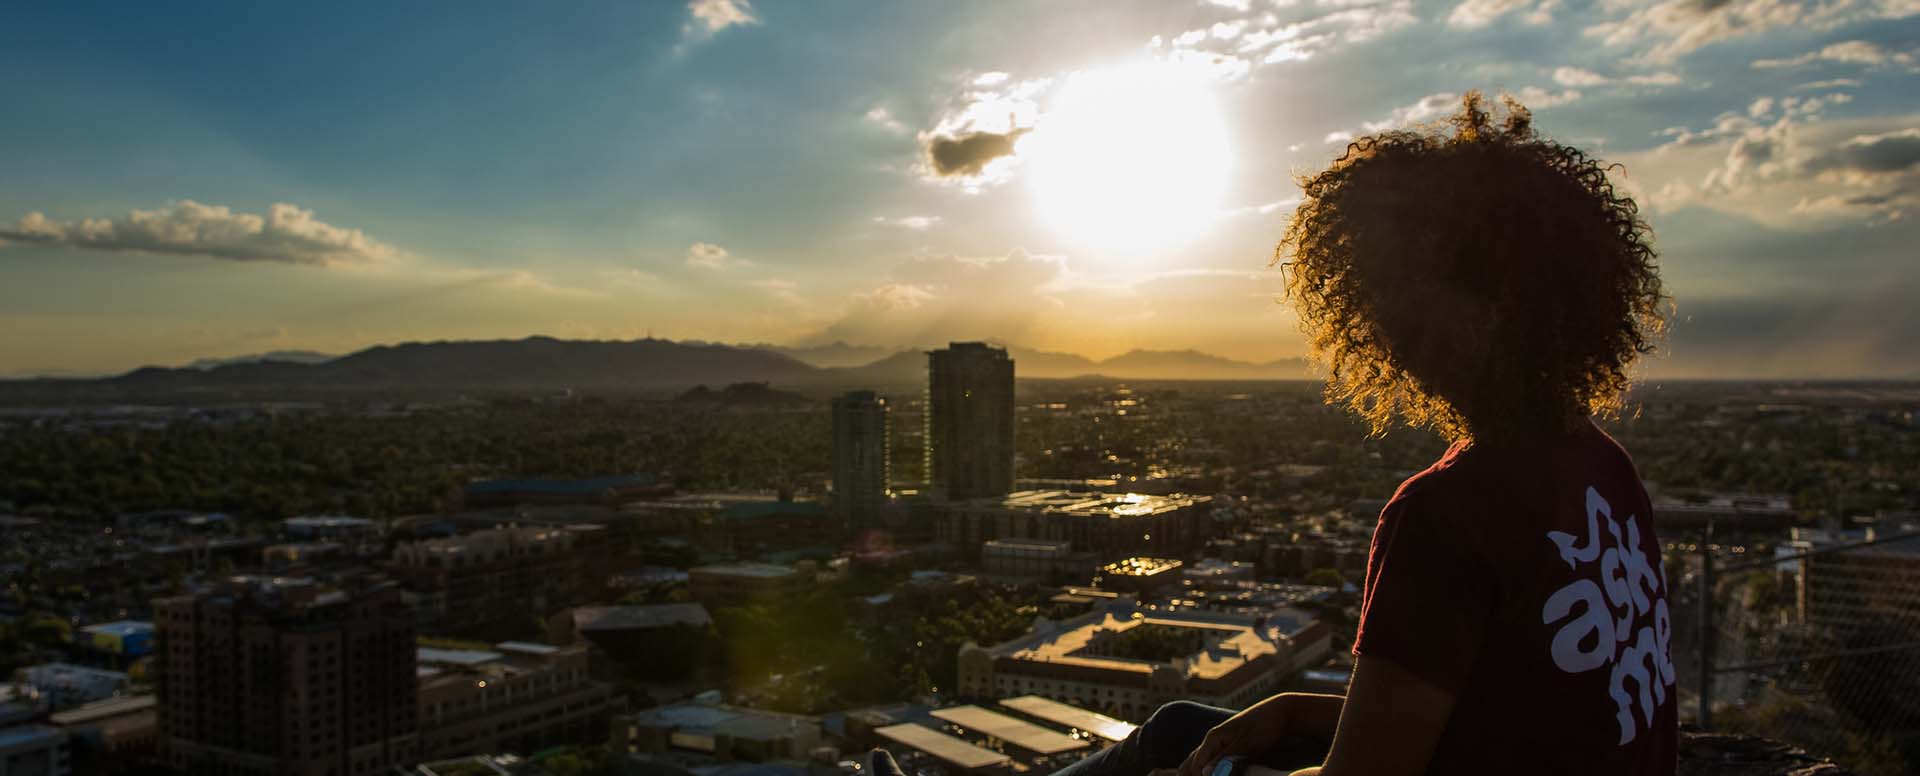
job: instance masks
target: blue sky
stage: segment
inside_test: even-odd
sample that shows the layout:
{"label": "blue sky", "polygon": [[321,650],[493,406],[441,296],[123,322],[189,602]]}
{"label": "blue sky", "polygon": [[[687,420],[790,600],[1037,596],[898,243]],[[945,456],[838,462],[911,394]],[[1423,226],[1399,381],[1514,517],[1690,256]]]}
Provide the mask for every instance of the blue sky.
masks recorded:
{"label": "blue sky", "polygon": [[[1518,94],[1546,132],[1620,164],[1654,224],[1680,319],[1650,374],[1722,376],[1911,376],[1920,373],[1920,61],[1920,2],[1594,2],[1507,0],[1419,3],[1319,0],[1223,2],[867,3],[700,1],[593,4],[40,4],[6,10],[0,35],[0,326],[0,374],[93,373],[282,348],[343,352],[384,342],[530,335],[919,346],[953,338],[990,338],[1101,357],[1136,348],[1194,348],[1253,361],[1296,355],[1304,349],[1267,264],[1302,174],[1337,156],[1345,136],[1437,119],[1469,88]],[[1213,116],[1220,177],[1194,196],[1152,177],[1192,166],[1127,129],[1171,112]],[[1177,73],[1166,89],[1143,89],[1100,137],[1062,135],[1077,87],[1112,73]],[[1057,218],[1061,202],[1126,202],[1137,191],[1186,212],[1177,237],[1116,244],[1096,213]],[[1056,150],[1101,142],[1096,188],[1062,191]],[[930,146],[1005,137],[1004,153],[959,170],[931,163]]]}

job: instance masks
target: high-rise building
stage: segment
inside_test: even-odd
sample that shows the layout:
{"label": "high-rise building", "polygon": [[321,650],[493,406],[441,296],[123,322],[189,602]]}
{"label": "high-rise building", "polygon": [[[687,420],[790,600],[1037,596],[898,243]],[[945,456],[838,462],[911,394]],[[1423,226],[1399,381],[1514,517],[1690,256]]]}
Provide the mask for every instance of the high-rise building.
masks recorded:
{"label": "high-rise building", "polygon": [[926,431],[926,476],[934,496],[956,501],[1008,495],[1013,485],[1014,431],[1014,363],[1005,350],[980,343],[953,343],[947,349],[930,352]]}
{"label": "high-rise building", "polygon": [[857,538],[862,533],[878,526],[885,508],[889,478],[888,404],[872,391],[855,391],[833,399],[833,509],[841,524]]}
{"label": "high-rise building", "polygon": [[155,601],[161,742],[165,763],[182,772],[310,776],[370,776],[419,759],[414,620],[394,583],[361,580],[346,588],[319,584],[310,579],[236,577],[212,591]]}

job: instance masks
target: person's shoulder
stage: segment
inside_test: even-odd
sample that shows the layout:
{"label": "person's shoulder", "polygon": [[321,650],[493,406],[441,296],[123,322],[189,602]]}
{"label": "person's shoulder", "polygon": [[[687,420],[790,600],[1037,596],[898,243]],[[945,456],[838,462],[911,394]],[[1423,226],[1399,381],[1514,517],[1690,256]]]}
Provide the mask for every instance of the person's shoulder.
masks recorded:
{"label": "person's shoulder", "polygon": [[1449,500],[1451,495],[1463,488],[1472,475],[1470,461],[1471,444],[1457,441],[1435,462],[1404,480],[1398,487],[1382,512],[1382,521],[1397,518],[1413,513],[1432,512],[1420,507]]}

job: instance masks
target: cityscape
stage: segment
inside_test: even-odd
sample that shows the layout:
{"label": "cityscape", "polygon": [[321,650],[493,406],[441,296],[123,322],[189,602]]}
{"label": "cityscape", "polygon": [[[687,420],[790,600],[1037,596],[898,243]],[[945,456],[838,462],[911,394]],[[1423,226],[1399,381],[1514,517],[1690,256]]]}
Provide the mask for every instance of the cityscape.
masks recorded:
{"label": "cityscape", "polygon": [[1920,0],[624,0],[326,3],[71,1],[0,6],[0,719],[0,776],[1911,776],[1920,773],[1920,150]]}
{"label": "cityscape", "polygon": [[[10,503],[3,606],[9,762],[43,751],[58,773],[694,773],[852,773],[863,748],[890,747],[920,774],[1048,771],[1121,738],[1160,704],[1179,698],[1238,708],[1282,689],[1344,687],[1373,519],[1393,485],[1438,452],[1440,440],[1404,431],[1373,439],[1306,382],[1023,380],[1003,347],[959,341],[924,354],[924,384],[805,397],[755,383],[658,399],[554,396],[412,403],[57,408],[10,412],[1,464]],[[1890,384],[1673,383],[1636,396],[1638,410],[1609,428],[1640,453],[1676,592],[1675,659],[1689,678],[1709,664],[1715,728],[1788,740],[1869,769],[1912,735],[1911,646],[1920,630],[1920,528],[1915,387]],[[251,489],[128,480],[125,461],[187,455],[197,447],[208,465],[271,467],[283,483],[247,474]],[[489,448],[533,425],[548,429],[537,445],[573,450],[537,477],[511,476],[519,452]],[[689,446],[736,446],[730,455],[698,457],[657,439],[627,440],[666,415]],[[1712,639],[1701,639],[1700,592],[1709,588]],[[411,459],[379,449],[437,439]],[[1688,678],[1681,697],[1697,719],[1698,684]],[[414,483],[450,467],[463,481]],[[313,439],[317,425],[353,430]],[[1702,562],[1720,570],[1703,588]]]}

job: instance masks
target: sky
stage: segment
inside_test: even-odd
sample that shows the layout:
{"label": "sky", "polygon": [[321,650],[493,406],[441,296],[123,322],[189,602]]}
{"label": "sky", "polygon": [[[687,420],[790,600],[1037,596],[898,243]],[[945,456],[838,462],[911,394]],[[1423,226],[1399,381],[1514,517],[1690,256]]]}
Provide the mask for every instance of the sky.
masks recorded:
{"label": "sky", "polygon": [[1466,89],[1512,94],[1531,108],[1541,131],[1613,163],[1652,225],[1676,315],[1671,335],[1641,374],[1677,377],[1916,377],[1920,362],[1920,0],[1393,1],[1269,0],[996,3],[697,0],[605,3],[29,4],[7,10],[0,44],[0,375],[94,374],[280,349],[342,353],[382,343],[533,336],[921,347],[953,339],[988,339],[1103,359],[1133,349],[1194,349],[1254,362],[1302,355],[1305,346],[1269,263],[1304,174],[1325,167],[1352,136],[1443,119]]}

